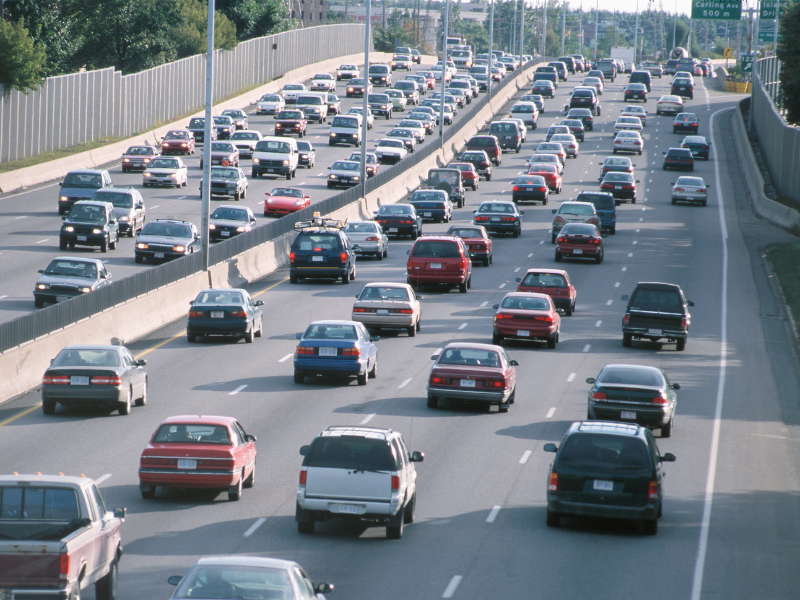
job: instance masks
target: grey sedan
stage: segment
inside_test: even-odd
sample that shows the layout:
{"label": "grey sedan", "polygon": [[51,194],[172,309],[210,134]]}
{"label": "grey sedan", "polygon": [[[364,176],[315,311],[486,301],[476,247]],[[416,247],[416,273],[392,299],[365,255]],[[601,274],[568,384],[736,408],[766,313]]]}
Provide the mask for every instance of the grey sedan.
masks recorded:
{"label": "grey sedan", "polygon": [[710,186],[705,183],[703,178],[699,177],[686,176],[682,176],[673,184],[671,202],[675,204],[680,201],[703,204],[703,206],[707,206],[707,190]]}
{"label": "grey sedan", "polygon": [[374,255],[379,261],[388,256],[388,238],[384,233],[382,227],[377,223],[373,221],[353,221],[348,223],[344,231],[345,235],[355,246],[355,252],[357,256]]}
{"label": "grey sedan", "polygon": [[86,258],[58,257],[53,259],[46,269],[38,271],[43,275],[36,282],[34,293],[35,307],[43,307],[45,303],[55,303],[88,293],[111,283],[112,277],[101,260]]}
{"label": "grey sedan", "polygon": [[133,401],[138,407],[147,403],[147,375],[144,369],[146,361],[137,359],[123,346],[99,346],[68,346],[60,351],[44,374],[42,384],[42,405],[44,414],[51,415],[55,413],[56,405],[105,407],[118,411],[120,415],[129,415]]}

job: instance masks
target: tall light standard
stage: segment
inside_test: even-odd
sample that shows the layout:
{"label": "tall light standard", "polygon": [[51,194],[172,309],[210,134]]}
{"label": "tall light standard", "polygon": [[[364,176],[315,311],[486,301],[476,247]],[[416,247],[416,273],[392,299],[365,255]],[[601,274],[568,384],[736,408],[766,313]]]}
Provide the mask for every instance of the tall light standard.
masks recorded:
{"label": "tall light standard", "polygon": [[565,43],[566,29],[565,25],[566,21],[566,6],[567,8],[566,0],[563,1],[562,16],[562,29],[561,52],[561,56],[565,56]]}
{"label": "tall light standard", "polygon": [[493,54],[493,30],[494,8],[494,0],[491,0],[490,17],[489,43],[488,52],[488,71],[487,92],[487,96],[491,99],[492,83],[492,72],[491,72],[493,61],[492,62]]}
{"label": "tall light standard", "polygon": [[677,0],[676,0],[676,4],[675,17],[673,27],[673,49],[678,46],[677,45],[676,34],[676,30],[678,18],[678,7]]}
{"label": "tall light standard", "polygon": [[447,67],[447,43],[449,19],[449,0],[446,0],[445,7],[445,12],[443,30],[441,84],[441,96],[439,126],[440,147],[443,144],[444,114]]}
{"label": "tall light standard", "polygon": [[541,56],[545,57],[546,53],[546,42],[547,20],[547,1],[543,0],[543,5],[542,9],[543,13],[542,22],[542,31],[541,52]]}
{"label": "tall light standard", "polygon": [[367,179],[366,166],[367,139],[368,133],[368,123],[367,119],[368,111],[369,69],[370,37],[371,35],[371,0],[367,0],[366,7],[365,41],[364,50],[364,89],[362,105],[362,121],[361,144],[360,169],[360,178],[362,190],[362,196],[366,197],[366,183]]}
{"label": "tall light standard", "polygon": [[206,84],[206,93],[204,131],[203,164],[201,210],[201,239],[203,270],[208,272],[209,264],[209,233],[210,192],[211,150],[211,129],[213,125],[212,114],[213,90],[214,29],[215,0],[208,0],[208,6]]}
{"label": "tall light standard", "polygon": [[637,43],[638,41],[639,21],[638,0],[636,2],[636,20],[635,25],[634,48],[633,64],[631,68],[633,72],[634,66],[636,64],[638,63],[638,59],[637,55],[638,47]]}
{"label": "tall light standard", "polygon": [[599,0],[597,0],[596,5],[596,10],[595,33],[595,40],[593,58],[596,62],[597,56],[597,50],[599,39]]}

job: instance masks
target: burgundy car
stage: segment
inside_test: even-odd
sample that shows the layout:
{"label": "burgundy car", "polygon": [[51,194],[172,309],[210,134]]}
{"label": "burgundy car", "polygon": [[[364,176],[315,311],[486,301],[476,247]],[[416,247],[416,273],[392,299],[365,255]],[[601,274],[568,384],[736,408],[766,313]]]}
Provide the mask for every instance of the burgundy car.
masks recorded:
{"label": "burgundy car", "polygon": [[407,263],[407,283],[416,288],[423,285],[444,285],[450,287],[458,287],[461,293],[466,293],[471,284],[472,264],[466,245],[461,238],[452,236],[439,235],[437,236],[427,236],[417,239],[409,252],[409,257]]}
{"label": "burgundy car", "polygon": [[187,155],[195,153],[195,139],[193,133],[187,130],[171,130],[162,138],[161,151],[162,155],[174,154]]}
{"label": "burgundy car", "polygon": [[121,167],[123,173],[137,170],[142,171],[146,170],[151,160],[160,156],[160,152],[151,146],[148,145],[130,146],[122,156]]}
{"label": "burgundy car", "polygon": [[477,191],[479,184],[479,175],[472,163],[459,162],[449,164],[449,168],[454,168],[459,169],[462,173],[462,181],[465,186],[469,186],[473,191]]}
{"label": "burgundy car", "polygon": [[488,411],[492,405],[497,405],[500,412],[507,412],[515,399],[517,361],[510,359],[503,348],[496,345],[454,342],[448,345],[438,354],[431,357],[435,362],[430,372],[427,390],[427,404],[429,408],[436,408],[440,399],[458,400],[464,402],[472,402],[484,405]]}
{"label": "burgundy car", "polygon": [[465,151],[476,151],[483,150],[487,155],[493,164],[497,166],[501,165],[502,157],[502,150],[496,137],[492,135],[476,135],[470,139],[466,146]]}
{"label": "burgundy car", "polygon": [[307,125],[307,121],[302,110],[281,110],[276,117],[275,132],[275,136],[292,135],[296,135],[300,138],[305,136]]}
{"label": "burgundy car", "polygon": [[467,247],[469,255],[473,262],[480,261],[486,266],[489,266],[492,262],[493,243],[486,230],[483,226],[472,226],[454,225],[447,231],[446,235],[459,237],[463,240]]}
{"label": "burgundy car", "polygon": [[604,255],[603,239],[597,227],[593,224],[579,223],[568,223],[562,227],[556,242],[555,255],[555,261],[560,263],[563,258],[592,258],[597,264],[602,263]]}
{"label": "burgundy car", "polygon": [[500,304],[496,304],[493,308],[497,311],[494,318],[492,343],[498,345],[505,339],[512,339],[546,341],[549,348],[554,349],[559,339],[559,334],[561,318],[550,296],[538,293],[510,292],[504,297]]}
{"label": "burgundy car", "polygon": [[571,316],[576,304],[577,292],[572,284],[566,271],[551,269],[529,269],[524,277],[515,279],[519,284],[517,288],[517,292],[543,293],[549,295],[557,308],[564,310],[566,316]]}

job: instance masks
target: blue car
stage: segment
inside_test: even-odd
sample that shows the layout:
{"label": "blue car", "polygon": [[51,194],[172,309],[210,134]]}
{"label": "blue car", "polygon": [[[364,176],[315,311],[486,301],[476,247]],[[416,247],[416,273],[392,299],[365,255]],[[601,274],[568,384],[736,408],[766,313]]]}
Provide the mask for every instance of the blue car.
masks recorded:
{"label": "blue car", "polygon": [[294,383],[304,383],[306,376],[324,375],[348,377],[356,376],[359,385],[366,385],[369,378],[377,378],[377,348],[373,342],[380,338],[371,336],[362,322],[333,320],[312,322],[303,334],[297,334],[299,342],[294,358]]}
{"label": "blue car", "polygon": [[208,289],[202,291],[191,304],[187,325],[187,342],[194,343],[198,337],[215,336],[223,336],[235,338],[244,338],[247,343],[252,343],[255,337],[263,337],[263,316],[260,307],[264,305],[262,300],[254,301],[245,289]]}
{"label": "blue car", "polygon": [[608,232],[612,234],[616,234],[616,204],[613,195],[609,192],[592,191],[590,192],[582,192],[578,194],[576,201],[589,202],[594,205],[597,213],[601,220],[601,224],[600,228],[601,232]]}

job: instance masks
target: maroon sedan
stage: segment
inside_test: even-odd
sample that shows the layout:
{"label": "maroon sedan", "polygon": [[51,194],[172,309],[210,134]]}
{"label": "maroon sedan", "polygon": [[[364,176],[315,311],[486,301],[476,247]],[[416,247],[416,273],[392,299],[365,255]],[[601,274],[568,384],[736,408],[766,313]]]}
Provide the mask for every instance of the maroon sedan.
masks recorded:
{"label": "maroon sedan", "polygon": [[483,226],[474,226],[452,225],[445,235],[460,237],[466,245],[470,258],[473,262],[480,261],[486,266],[489,266],[492,262],[493,242]]}
{"label": "maroon sedan", "polygon": [[584,223],[571,223],[563,226],[556,241],[555,256],[556,262],[560,262],[563,258],[590,258],[599,264],[603,262],[604,252],[603,240],[599,231],[595,225]]}
{"label": "maroon sedan", "polygon": [[497,405],[500,412],[506,412],[515,401],[517,360],[510,360],[503,348],[496,345],[456,342],[447,345],[439,354],[432,356],[435,361],[430,373],[427,389],[427,407],[436,408],[440,399],[456,400],[481,404],[490,409],[492,405]]}
{"label": "maroon sedan", "polygon": [[518,285],[517,292],[543,293],[549,295],[557,308],[563,309],[566,316],[570,316],[575,308],[577,293],[576,289],[572,284],[566,271],[553,269],[529,269],[523,278],[517,278]]}
{"label": "maroon sedan", "polygon": [[161,151],[163,155],[173,154],[188,155],[195,153],[195,139],[193,133],[187,130],[171,130],[162,138]]}
{"label": "maroon sedan", "polygon": [[561,318],[550,296],[546,294],[511,292],[504,297],[501,303],[493,306],[497,311],[494,318],[492,344],[500,344],[503,339],[513,339],[546,341],[549,348],[554,349],[559,340]]}
{"label": "maroon sedan", "polygon": [[456,168],[462,172],[462,180],[465,186],[469,186],[473,191],[477,191],[479,184],[479,175],[475,167],[472,163],[462,162],[458,162],[449,164],[449,168]]}
{"label": "maroon sedan", "polygon": [[281,110],[276,117],[275,129],[274,136],[296,135],[300,138],[305,136],[307,125],[307,121],[302,110],[293,110]]}

